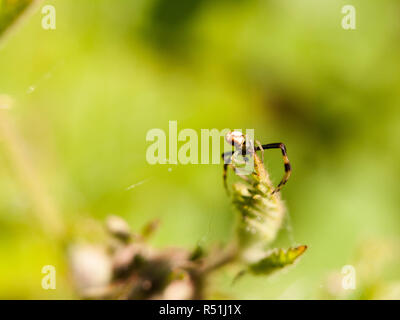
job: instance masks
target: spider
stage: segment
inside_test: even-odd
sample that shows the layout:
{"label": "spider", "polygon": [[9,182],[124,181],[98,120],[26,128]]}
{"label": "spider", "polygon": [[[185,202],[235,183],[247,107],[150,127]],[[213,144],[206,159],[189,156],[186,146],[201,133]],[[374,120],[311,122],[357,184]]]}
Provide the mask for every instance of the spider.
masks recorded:
{"label": "spider", "polygon": [[262,159],[262,163],[264,163],[264,149],[280,149],[282,153],[284,164],[285,174],[284,176],[278,185],[272,192],[272,194],[279,192],[282,187],[288,180],[291,174],[291,166],[287,154],[285,145],[282,143],[273,143],[262,145],[255,139],[256,148],[253,143],[249,138],[241,132],[239,131],[231,131],[226,134],[225,138],[227,142],[233,146],[235,150],[226,152],[221,155],[224,161],[224,166],[223,177],[225,189],[228,190],[227,185],[227,172],[228,166],[232,166],[232,162],[235,155],[242,155],[244,160],[246,161],[250,160],[245,155],[255,155],[256,151],[261,151]]}

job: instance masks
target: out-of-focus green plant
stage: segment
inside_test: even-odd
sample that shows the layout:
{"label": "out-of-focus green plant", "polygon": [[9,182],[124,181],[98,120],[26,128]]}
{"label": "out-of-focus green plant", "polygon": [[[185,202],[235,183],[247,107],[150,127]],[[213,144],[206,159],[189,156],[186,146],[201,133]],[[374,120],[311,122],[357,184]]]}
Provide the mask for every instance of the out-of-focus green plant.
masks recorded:
{"label": "out-of-focus green plant", "polygon": [[388,239],[378,239],[364,240],[358,247],[349,266],[353,268],[354,287],[347,289],[342,285],[346,274],[335,272],[330,272],[326,278],[325,282],[320,291],[320,298],[325,299],[352,299],[375,300],[398,300],[400,297],[400,282],[396,274],[396,270],[398,270],[400,265],[400,242],[398,238]]}
{"label": "out-of-focus green plant", "polygon": [[270,245],[275,239],[279,230],[281,229],[285,215],[285,206],[281,199],[280,193],[273,193],[274,188],[264,165],[258,156],[254,153],[254,171],[246,183],[238,182],[233,185],[233,201],[242,216],[238,225],[238,246],[241,258],[248,268],[241,273],[242,274],[248,271],[254,274],[270,274],[292,264],[303,254],[307,247],[303,245],[296,248],[290,248],[286,251],[282,249],[276,249],[270,250]]}
{"label": "out-of-focus green plant", "polygon": [[155,230],[157,223],[150,223],[138,234],[132,233],[126,222],[115,215],[107,220],[107,230],[112,236],[112,242],[105,248],[92,246],[74,247],[70,250],[70,260],[75,280],[82,296],[99,298],[144,299],[164,298],[169,299],[200,299],[206,297],[207,277],[213,272],[229,264],[236,265],[243,270],[238,275],[248,272],[255,275],[268,275],[295,263],[308,247],[302,246],[286,249],[269,248],[282,225],[285,213],[285,207],[278,193],[273,193],[273,188],[267,171],[258,156],[253,154],[254,170],[246,184],[241,182],[233,184],[233,202],[241,214],[236,235],[226,247],[207,251],[199,246],[192,252],[179,248],[157,250],[148,245],[147,239]]}
{"label": "out-of-focus green plant", "polygon": [[293,263],[303,254],[307,247],[303,245],[295,248],[290,248],[286,251],[282,249],[274,249],[271,253],[266,255],[266,257],[249,266],[250,271],[255,274],[268,275],[273,272],[277,270],[285,267]]}
{"label": "out-of-focus green plant", "polygon": [[5,34],[11,30],[13,25],[19,20],[21,19],[24,14],[26,14],[29,8],[33,7],[34,4],[40,2],[37,0],[0,0],[0,42]]}

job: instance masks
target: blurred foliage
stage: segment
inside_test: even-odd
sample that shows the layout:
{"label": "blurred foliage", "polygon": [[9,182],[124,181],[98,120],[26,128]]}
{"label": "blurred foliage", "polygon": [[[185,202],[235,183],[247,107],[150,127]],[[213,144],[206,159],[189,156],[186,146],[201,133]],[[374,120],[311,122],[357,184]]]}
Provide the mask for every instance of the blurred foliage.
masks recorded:
{"label": "blurred foliage", "polygon": [[[284,205],[279,191],[277,192],[270,179],[269,174],[259,156],[255,154],[249,160],[254,162],[254,168],[251,175],[247,175],[245,179],[246,183],[240,182],[233,183],[233,202],[240,213],[240,217],[237,230],[238,237],[239,249],[241,255],[246,264],[246,269],[237,276],[243,275],[247,270],[254,274],[270,275],[272,273],[283,269],[297,261],[308,247],[304,245],[286,250],[276,248],[272,250],[270,248],[283,224],[287,210]],[[243,159],[234,153],[230,166],[236,171],[243,168]]]}
{"label": "blurred foliage", "polygon": [[282,249],[278,249],[274,250],[264,258],[257,262],[249,266],[249,271],[255,274],[268,275],[275,271],[280,270],[289,265],[292,265],[305,251],[307,247],[305,246],[298,246],[300,247],[286,249],[286,251]]}
{"label": "blurred foliage", "polygon": [[[67,235],[84,243],[98,241],[101,233],[91,219],[102,220],[109,214],[122,215],[131,226],[144,226],[148,220],[159,218],[163,225],[151,241],[155,247],[182,246],[190,249],[199,245],[228,241],[230,237],[234,218],[221,181],[222,167],[217,165],[149,165],[146,161],[146,132],[153,128],[168,129],[168,120],[177,120],[179,129],[188,128],[253,128],[257,139],[263,143],[285,142],[293,168],[293,175],[282,191],[290,217],[276,241],[280,247],[296,247],[300,243],[308,243],[307,257],[288,273],[275,275],[264,282],[249,276],[231,286],[231,274],[216,275],[212,282],[221,297],[246,298],[319,298],[328,285],[330,272],[339,273],[344,265],[353,264],[357,271],[356,255],[361,243],[379,243],[381,238],[399,238],[400,222],[398,192],[400,185],[400,150],[397,146],[400,138],[400,51],[399,2],[395,0],[376,1],[344,0],[325,2],[315,0],[187,1],[146,0],[128,1],[87,0],[79,3],[55,0],[42,3],[54,5],[57,11],[57,30],[42,30],[40,9],[11,36],[0,51],[0,93],[14,100],[13,107],[0,111],[7,114],[7,123],[18,135],[18,151],[23,145],[24,163],[34,170],[42,188],[40,199],[51,199],[57,213],[68,228]],[[63,250],[42,231],[38,202],[10,154],[10,144],[3,132],[0,138],[0,298],[76,298],[71,286]],[[328,294],[323,297],[363,298],[396,297],[400,269],[398,260],[392,260],[369,285],[368,272],[357,281],[357,293]],[[353,4],[357,11],[357,30],[341,29],[341,6]],[[57,267],[57,290],[43,290],[41,268],[48,263]],[[282,176],[281,159],[278,152],[265,153],[268,170],[274,183]],[[373,264],[377,257],[367,250],[363,265]]]}
{"label": "blurred foliage", "polygon": [[180,0],[173,0],[169,1],[163,0],[159,0],[154,2],[150,10],[147,26],[144,27],[143,34],[144,38],[151,41],[161,48],[168,49],[172,49],[181,43],[184,39],[185,30],[206,1],[207,0],[194,0],[190,1]]}
{"label": "blurred foliage", "polygon": [[378,239],[365,241],[357,247],[355,255],[352,260],[352,265],[355,271],[356,287],[352,290],[345,290],[342,285],[343,277],[343,269],[342,274],[337,272],[330,272],[325,280],[325,285],[321,287],[320,298],[327,299],[399,299],[400,289],[400,284],[397,271],[400,261],[400,242],[396,239],[387,238],[385,239]]}
{"label": "blurred foliage", "polygon": [[0,37],[25,11],[35,0],[0,0]]}

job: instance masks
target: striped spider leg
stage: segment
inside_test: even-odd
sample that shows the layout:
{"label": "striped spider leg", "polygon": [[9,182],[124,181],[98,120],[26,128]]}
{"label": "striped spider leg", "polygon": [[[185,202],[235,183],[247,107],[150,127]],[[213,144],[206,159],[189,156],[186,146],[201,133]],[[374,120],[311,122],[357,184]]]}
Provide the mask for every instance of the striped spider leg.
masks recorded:
{"label": "striped spider leg", "polygon": [[[291,174],[291,166],[287,155],[286,146],[282,143],[274,143],[262,145],[256,140],[255,142],[257,146],[255,148],[251,142],[246,145],[246,136],[238,131],[228,132],[226,136],[226,141],[236,149],[233,151],[229,151],[222,154],[222,159],[224,160],[223,179],[225,188],[228,192],[227,183],[227,173],[228,167],[234,168],[232,161],[235,156],[240,155],[244,156],[247,154],[253,154],[257,151],[261,151],[262,157],[262,163],[264,163],[264,149],[280,149],[282,153],[284,164],[285,174],[284,176],[278,185],[272,192],[272,194],[280,191],[283,186],[288,180]],[[248,178],[244,176],[240,176],[244,179],[248,181]],[[244,157],[245,161],[248,161],[248,158]]]}
{"label": "striped spider leg", "polygon": [[284,185],[285,185],[289,178],[291,174],[292,168],[291,170],[291,165],[288,158],[286,146],[282,143],[272,143],[263,145],[256,147],[255,151],[261,150],[262,153],[264,148],[265,149],[280,149],[282,153],[284,165],[285,174],[284,176],[278,185],[273,191],[272,194],[273,194],[280,191],[283,186]]}
{"label": "striped spider leg", "polygon": [[[224,187],[228,194],[229,194],[229,190],[227,184],[227,175],[228,167],[231,167],[235,172],[235,167],[233,163],[233,159],[242,153],[240,152],[242,151],[234,150],[236,151],[232,151],[226,152],[222,154],[222,158],[224,162],[223,177]],[[251,182],[249,178],[243,175],[237,173],[237,175],[247,182]],[[249,159],[246,157],[243,159],[247,162]]]}

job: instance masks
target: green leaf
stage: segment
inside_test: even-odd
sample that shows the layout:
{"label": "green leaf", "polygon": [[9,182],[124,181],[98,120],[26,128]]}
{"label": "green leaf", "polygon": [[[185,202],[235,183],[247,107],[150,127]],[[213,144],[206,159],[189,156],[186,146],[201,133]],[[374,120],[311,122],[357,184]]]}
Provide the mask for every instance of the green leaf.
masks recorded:
{"label": "green leaf", "polygon": [[203,257],[204,257],[205,253],[203,246],[197,245],[195,249],[191,254],[189,260],[191,261],[195,261]]}
{"label": "green leaf", "polygon": [[9,28],[19,19],[29,6],[30,7],[34,2],[38,2],[35,0],[0,0],[0,39],[4,35]]}
{"label": "green leaf", "polygon": [[267,275],[284,268],[287,266],[291,265],[296,262],[299,258],[306,250],[307,246],[303,245],[295,248],[289,248],[288,250],[278,249],[273,250],[268,256],[253,264],[249,265],[249,271],[254,274],[259,275]]}

